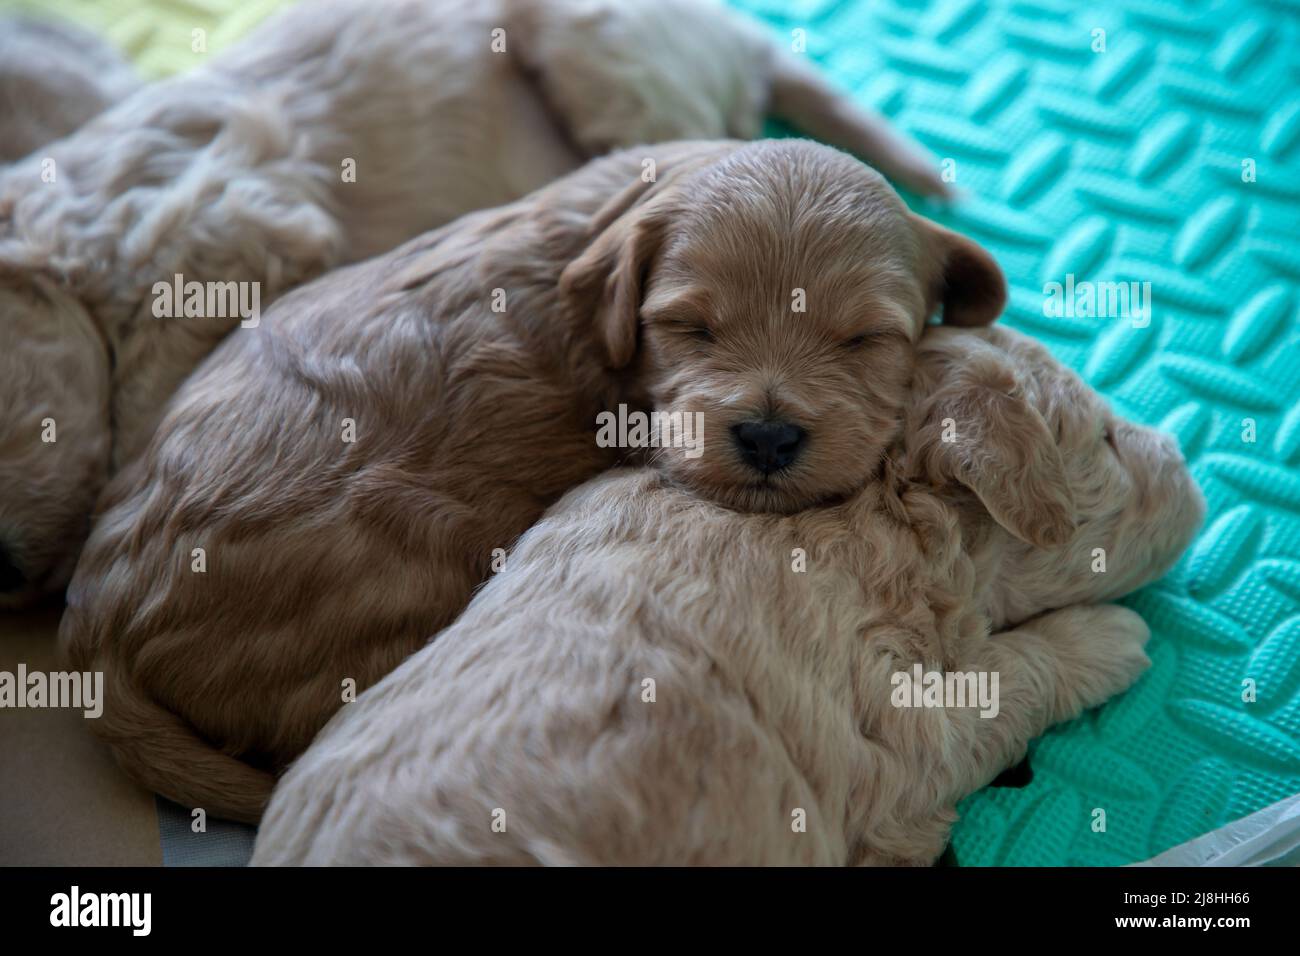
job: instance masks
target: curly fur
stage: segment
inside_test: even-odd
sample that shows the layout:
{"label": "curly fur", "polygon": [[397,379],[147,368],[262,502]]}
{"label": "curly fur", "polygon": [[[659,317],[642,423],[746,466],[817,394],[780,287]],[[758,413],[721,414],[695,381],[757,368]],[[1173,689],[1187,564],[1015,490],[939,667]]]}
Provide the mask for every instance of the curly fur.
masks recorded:
{"label": "curly fur", "polygon": [[[769,105],[828,141],[858,151],[911,186],[940,193],[943,184],[918,151],[825,85],[809,68],[777,50],[763,32],[717,4],[700,0],[486,0],[324,0],[292,6],[205,67],[141,90],[69,136],[0,174],[0,441],[23,450],[0,461],[0,549],[21,585],[0,595],[0,606],[14,606],[63,588],[102,477],[124,466],[143,449],[176,387],[237,323],[238,318],[155,319],[150,311],[153,285],[181,273],[188,281],[259,282],[262,304],[335,266],[376,255],[467,212],[512,201],[611,147],[674,138],[752,137]],[[109,439],[45,441],[29,425],[32,405],[48,405],[57,420],[75,422],[78,434],[104,416],[97,374],[84,390],[23,375],[54,312],[95,329],[95,340],[70,335],[67,349],[87,349],[87,360],[107,361]],[[42,181],[40,161],[47,155],[56,162],[56,181]],[[356,181],[344,181],[343,161],[355,162]],[[491,47],[497,29],[504,30],[505,51]]]}
{"label": "curly fur", "polygon": [[[367,688],[456,616],[489,573],[493,550],[508,548],[562,493],[615,464],[621,451],[596,443],[596,415],[617,405],[659,401],[690,380],[710,395],[753,391],[800,410],[813,432],[809,463],[748,503],[789,510],[850,489],[874,469],[903,412],[914,346],[955,248],[985,258],[986,272],[946,286],[953,304],[1005,288],[995,264],[969,242],[912,216],[877,173],[830,147],[794,141],[674,143],[613,154],[510,206],[471,215],[382,257],[335,272],[284,297],[257,328],[234,331],[178,392],[147,450],[111,481],[71,584],[59,638],[77,667],[108,672],[105,715],[94,723],[130,774],[170,798],[238,819],[257,819],[277,772],[298,755],[341,703],[345,679]],[[653,317],[640,327],[641,301],[713,295],[719,339],[703,351]],[[734,459],[725,424],[747,404],[738,399],[708,426],[709,461]],[[676,479],[733,504],[736,489],[663,460]],[[807,285],[809,312],[791,313],[787,282]],[[205,549],[206,571],[192,571],[193,549]],[[656,160],[656,180],[641,179],[645,157]],[[342,442],[345,419],[355,422],[356,442]],[[691,265],[700,243],[714,247]]]}
{"label": "curly fur", "polygon": [[[1008,331],[934,329],[923,339],[910,426],[881,476],[843,504],[786,515],[743,515],[680,489],[654,470],[616,471],[571,492],[534,526],[457,622],[335,718],[280,782],[258,834],[254,864],[929,864],[947,842],[957,802],[1021,758],[1029,739],[1126,689],[1146,667],[1146,624],[1126,608],[1098,603],[1152,580],[1187,545],[1205,507],[1174,444],[1149,429],[1114,420],[1101,400],[1039,347]],[[891,675],[918,663],[929,669],[999,672],[1001,710],[989,720],[968,709],[891,707]],[[1053,493],[1010,510],[996,485],[1021,472]],[[1106,574],[1093,571],[1093,545],[1110,553]],[[943,442],[941,428],[953,414],[961,442]],[[1036,527],[1053,529],[1041,545],[1025,541]],[[806,553],[806,572],[793,570],[796,548]],[[791,826],[802,810],[807,830]]]}

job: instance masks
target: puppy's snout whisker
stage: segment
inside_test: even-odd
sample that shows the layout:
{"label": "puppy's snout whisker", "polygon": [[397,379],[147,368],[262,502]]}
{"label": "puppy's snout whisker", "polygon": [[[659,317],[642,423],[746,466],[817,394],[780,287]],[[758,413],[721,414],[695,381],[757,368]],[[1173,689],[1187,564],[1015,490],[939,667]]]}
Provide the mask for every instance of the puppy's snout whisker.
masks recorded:
{"label": "puppy's snout whisker", "polygon": [[764,475],[783,470],[796,462],[808,436],[806,430],[791,423],[779,421],[759,421],[755,422],[743,422],[732,426],[731,433],[741,459],[749,466]]}
{"label": "puppy's snout whisker", "polygon": [[654,468],[663,465],[669,461],[669,453],[672,449],[665,446],[656,446],[647,450],[645,454],[645,464],[649,467]]}

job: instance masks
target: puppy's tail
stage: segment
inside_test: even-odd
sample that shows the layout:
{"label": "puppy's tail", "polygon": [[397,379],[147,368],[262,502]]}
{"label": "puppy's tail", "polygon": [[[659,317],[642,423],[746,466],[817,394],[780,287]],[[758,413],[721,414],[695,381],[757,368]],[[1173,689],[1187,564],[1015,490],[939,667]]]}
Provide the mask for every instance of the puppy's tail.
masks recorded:
{"label": "puppy's tail", "polygon": [[201,808],[210,816],[253,824],[259,823],[275,782],[275,777],[217,749],[200,737],[186,721],[158,704],[122,677],[116,668],[109,664],[102,667],[106,681],[102,715],[91,723],[96,733],[107,741],[120,765],[132,778],[165,797],[191,809]]}
{"label": "puppy's tail", "polygon": [[953,193],[940,175],[932,158],[919,146],[899,132],[881,115],[858,106],[847,97],[833,88],[810,66],[786,51],[777,49],[773,58],[769,111],[817,139],[857,155],[894,181],[919,194],[950,198]]}

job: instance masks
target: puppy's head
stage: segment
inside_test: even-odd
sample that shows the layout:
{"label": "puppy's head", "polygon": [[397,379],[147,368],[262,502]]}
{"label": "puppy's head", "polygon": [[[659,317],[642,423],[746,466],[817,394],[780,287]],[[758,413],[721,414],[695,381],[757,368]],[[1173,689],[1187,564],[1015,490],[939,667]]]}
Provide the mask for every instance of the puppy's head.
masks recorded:
{"label": "puppy's head", "polygon": [[952,484],[973,495],[973,505],[1010,535],[992,591],[999,619],[1018,621],[1053,607],[1115,599],[1162,575],[1185,549],[1205,516],[1205,502],[1173,438],[1115,416],[1104,399],[1031,339],[1003,328],[964,330],[935,328],[927,332],[919,345],[913,403],[904,437],[906,470],[912,477],[937,485]]}
{"label": "puppy's head", "polygon": [[671,477],[698,493],[743,510],[793,511],[853,491],[874,471],[897,428],[912,370],[914,342],[937,305],[951,324],[986,324],[997,317],[1005,300],[1005,282],[993,259],[972,242],[910,213],[880,175],[844,153],[804,141],[759,142],[667,165],[654,185],[634,184],[607,206],[590,247],[564,271],[561,289],[593,312],[612,367],[628,369],[654,411],[704,425],[700,447],[659,447],[654,459]]}
{"label": "puppy's head", "polygon": [[17,607],[65,586],[87,532],[92,505],[107,475],[110,450],[109,415],[109,360],[103,343],[84,307],[60,283],[33,270],[0,266],[0,608]]}

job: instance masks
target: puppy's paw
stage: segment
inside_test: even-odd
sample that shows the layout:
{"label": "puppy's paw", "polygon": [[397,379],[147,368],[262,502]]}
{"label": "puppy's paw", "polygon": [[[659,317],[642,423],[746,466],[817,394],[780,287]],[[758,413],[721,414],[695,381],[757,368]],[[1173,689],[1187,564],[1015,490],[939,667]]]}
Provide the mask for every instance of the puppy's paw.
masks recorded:
{"label": "puppy's paw", "polygon": [[1097,706],[1132,686],[1151,664],[1144,648],[1150,637],[1150,629],[1141,616],[1129,609],[1116,605],[1088,605],[1068,608],[1045,617],[1065,616],[1054,623],[1049,639],[1059,642],[1056,647],[1062,658],[1062,697],[1067,709],[1074,713]]}

